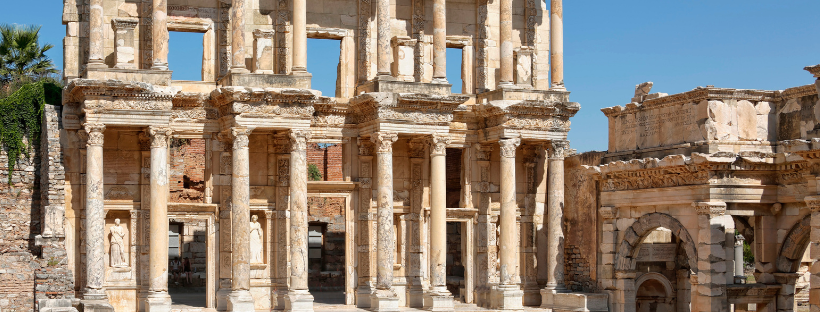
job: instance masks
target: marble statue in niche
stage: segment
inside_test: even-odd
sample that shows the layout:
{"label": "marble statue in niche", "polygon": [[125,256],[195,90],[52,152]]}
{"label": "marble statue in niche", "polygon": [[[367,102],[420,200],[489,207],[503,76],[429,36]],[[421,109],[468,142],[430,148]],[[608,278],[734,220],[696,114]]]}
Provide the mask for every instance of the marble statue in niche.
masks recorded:
{"label": "marble statue in niche", "polygon": [[261,225],[258,221],[258,216],[253,214],[251,218],[250,229],[250,243],[251,263],[255,263],[259,264],[263,263],[262,251],[263,231]]}
{"label": "marble statue in niche", "polygon": [[124,245],[124,241],[125,233],[124,228],[120,224],[120,219],[118,218],[114,220],[114,225],[110,227],[110,232],[111,236],[110,243],[110,263],[111,267],[117,267],[119,268],[128,266],[126,258],[126,253]]}

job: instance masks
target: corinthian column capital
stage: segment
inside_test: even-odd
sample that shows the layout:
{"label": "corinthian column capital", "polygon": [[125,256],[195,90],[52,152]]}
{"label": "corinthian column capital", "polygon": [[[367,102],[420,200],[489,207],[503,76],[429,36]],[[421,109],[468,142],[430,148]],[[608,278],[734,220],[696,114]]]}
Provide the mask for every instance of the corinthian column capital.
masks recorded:
{"label": "corinthian column capital", "polygon": [[569,149],[569,141],[552,141],[549,143],[548,156],[551,159],[562,159],[566,157],[567,150]]}
{"label": "corinthian column capital", "polygon": [[249,137],[251,130],[245,127],[232,127],[230,130],[230,137],[233,141],[233,150],[239,149],[248,148],[249,142]]}
{"label": "corinthian column capital", "polygon": [[104,140],[104,135],[103,133],[106,128],[105,124],[90,123],[86,123],[84,126],[85,134],[87,142],[87,146],[103,146]]}
{"label": "corinthian column capital", "polygon": [[450,144],[452,140],[447,134],[433,134],[428,141],[431,147],[431,155],[436,156],[442,155],[446,155],[446,146]]}
{"label": "corinthian column capital", "polygon": [[392,132],[378,132],[371,135],[371,140],[376,146],[378,153],[392,153],[392,144],[397,141],[398,137],[396,133]]}
{"label": "corinthian column capital", "polygon": [[311,137],[311,132],[308,130],[291,130],[289,134],[291,146],[291,151],[306,151],[307,147],[307,143]]}
{"label": "corinthian column capital", "polygon": [[150,144],[151,148],[168,148],[168,142],[173,132],[170,127],[156,126],[152,126],[148,128],[148,133],[150,137]]}
{"label": "corinthian column capital", "polygon": [[804,200],[812,212],[820,212],[820,196],[807,196],[803,198],[805,199]]}
{"label": "corinthian column capital", "polygon": [[510,158],[514,158],[516,151],[517,147],[519,146],[521,142],[520,138],[510,138],[508,139],[500,139],[499,142],[501,157]]}

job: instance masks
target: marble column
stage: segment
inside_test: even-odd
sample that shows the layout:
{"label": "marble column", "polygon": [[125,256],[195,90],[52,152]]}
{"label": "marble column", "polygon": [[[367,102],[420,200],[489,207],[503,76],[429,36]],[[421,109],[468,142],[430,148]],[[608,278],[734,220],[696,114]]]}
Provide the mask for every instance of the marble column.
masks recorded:
{"label": "marble column", "polygon": [[551,67],[551,88],[557,90],[564,90],[563,65],[563,13],[562,0],[551,0],[550,10],[551,14],[550,37],[550,49],[551,57],[550,61]]}
{"label": "marble column", "polygon": [[434,0],[433,3],[433,83],[447,83],[446,70],[446,0]]}
{"label": "marble column", "polygon": [[513,0],[501,0],[500,3],[500,79],[499,86],[513,85],[513,53],[512,30],[512,8]]}
{"label": "marble column", "polygon": [[390,60],[391,48],[391,41],[390,8],[390,0],[377,0],[377,74],[379,79],[391,79],[391,64]]}
{"label": "marble column", "polygon": [[725,214],[726,210],[726,202],[697,202],[692,204],[696,210],[698,221],[698,231],[697,246],[698,250],[720,250],[720,252],[699,252],[697,261],[699,285],[692,290],[693,298],[692,311],[726,311],[729,306],[725,287],[727,279],[726,253],[724,247],[726,240],[726,224],[735,224],[730,216]]}
{"label": "marble column", "polygon": [[86,183],[85,188],[86,192],[85,215],[85,238],[86,258],[85,262],[86,270],[86,286],[84,290],[82,303],[85,311],[113,311],[104,288],[105,272],[105,248],[104,243],[105,229],[105,219],[103,185],[103,146],[105,125],[99,124],[86,123],[84,126],[87,137],[86,166]]}
{"label": "marble column", "polygon": [[517,223],[516,182],[516,150],[521,142],[520,138],[506,138],[499,140],[500,154],[501,158],[500,163],[500,199],[501,205],[499,219],[500,228],[499,247],[500,268],[499,266],[500,281],[493,304],[496,309],[509,310],[522,310],[523,291],[519,287],[518,267],[519,253],[519,228]]}
{"label": "marble column", "polygon": [[228,296],[228,311],[254,311],[254,302],[250,292],[250,251],[249,242],[250,220],[249,193],[250,189],[249,180],[249,137],[251,130],[244,127],[232,127],[229,134],[233,140],[232,160],[231,199],[231,242],[232,246],[231,261],[231,292]]}
{"label": "marble column", "polygon": [[149,237],[151,242],[149,250],[149,293],[146,299],[146,312],[162,311],[167,312],[171,310],[171,298],[168,292],[168,234],[169,222],[167,214],[167,206],[169,195],[168,154],[168,140],[173,131],[168,127],[149,127],[148,132],[150,139],[151,152],[150,157],[150,226]]}
{"label": "marble column", "polygon": [[806,196],[805,201],[811,212],[810,221],[811,227],[810,232],[809,251],[810,256],[812,261],[814,261],[810,268],[810,279],[809,303],[811,311],[820,311],[820,260],[820,240],[816,239],[820,236],[820,196]]}
{"label": "marble column", "polygon": [[307,37],[306,28],[306,0],[293,0],[293,31],[292,33],[293,37],[292,41],[293,43],[293,59],[292,72],[297,73],[307,73],[306,65],[307,61],[306,50],[306,41]]}
{"label": "marble column", "polygon": [[425,308],[432,311],[454,311],[453,295],[447,290],[446,277],[447,237],[446,206],[446,147],[451,141],[447,134],[435,134],[429,140],[431,155],[430,176],[431,184],[430,195],[431,199],[430,230],[430,258],[431,286],[425,298]]}
{"label": "marble column", "polygon": [[393,185],[392,146],[398,137],[396,133],[386,132],[378,132],[371,135],[371,141],[375,144],[377,152],[377,185],[378,189],[377,234],[377,273],[376,290],[371,299],[371,310],[376,311],[398,311],[398,298],[392,287],[394,265],[395,237],[393,231]]}
{"label": "marble column", "polygon": [[245,19],[245,0],[232,0],[231,19],[231,48],[232,58],[230,70],[233,73],[244,73],[248,72],[245,65]]}
{"label": "marble column", "polygon": [[734,262],[735,266],[734,271],[734,283],[739,284],[744,283],[746,279],[744,273],[743,243],[745,239],[743,235],[736,235],[735,240],[734,249],[734,253],[735,257]]}
{"label": "marble column", "polygon": [[564,158],[566,150],[569,146],[567,141],[552,141],[548,153],[548,169],[547,228],[547,249],[549,253],[547,263],[548,277],[546,289],[562,290],[566,289],[564,283],[564,243],[563,222],[564,190]]}
{"label": "marble column", "polygon": [[152,22],[151,26],[152,31],[151,35],[152,53],[152,69],[157,70],[168,70],[168,55],[169,51],[168,47],[169,37],[169,33],[167,27],[167,0],[152,0],[152,6],[153,10],[152,15]]}
{"label": "marble column", "polygon": [[106,67],[104,60],[104,15],[103,0],[91,0],[89,6],[89,44],[88,67]]}
{"label": "marble column", "polygon": [[290,267],[290,288],[286,300],[286,311],[313,312],[313,298],[308,289],[308,220],[307,187],[307,163],[306,154],[307,142],[310,138],[310,130],[291,130],[290,135],[291,148],[290,167],[290,212],[291,216],[290,229]]}

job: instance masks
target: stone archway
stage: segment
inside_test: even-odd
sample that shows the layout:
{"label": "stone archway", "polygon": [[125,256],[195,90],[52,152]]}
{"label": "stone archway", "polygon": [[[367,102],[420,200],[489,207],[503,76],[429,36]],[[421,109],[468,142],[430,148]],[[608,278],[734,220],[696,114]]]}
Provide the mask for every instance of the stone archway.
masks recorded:
{"label": "stone archway", "polygon": [[616,255],[615,269],[625,271],[634,270],[636,264],[635,259],[639,251],[638,247],[647,235],[655,229],[661,227],[671,230],[673,234],[681,240],[681,244],[686,254],[690,270],[697,272],[697,252],[696,245],[685,227],[676,219],[668,214],[660,213],[651,213],[642,216],[626,229],[623,238],[618,246],[618,251]]}
{"label": "stone archway", "polygon": [[800,265],[801,260],[810,240],[811,224],[811,214],[805,216],[791,228],[783,242],[776,263],[778,272],[785,273],[793,273],[797,272]]}

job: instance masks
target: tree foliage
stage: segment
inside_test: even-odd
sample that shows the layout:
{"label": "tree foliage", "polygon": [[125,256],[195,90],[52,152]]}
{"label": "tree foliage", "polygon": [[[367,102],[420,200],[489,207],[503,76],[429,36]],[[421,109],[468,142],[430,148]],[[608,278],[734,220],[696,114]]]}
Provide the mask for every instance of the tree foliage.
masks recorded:
{"label": "tree foliage", "polygon": [[51,82],[41,81],[26,84],[9,96],[0,100],[0,144],[7,151],[8,167],[8,182],[11,183],[14,168],[20,156],[30,151],[32,147],[39,144],[42,116],[45,103],[59,103],[61,94],[61,87]]}
{"label": "tree foliage", "polygon": [[316,164],[309,164],[308,167],[308,177],[309,181],[322,181],[322,174],[318,168]]}
{"label": "tree foliage", "polygon": [[28,26],[4,24],[0,26],[0,81],[7,85],[11,85],[17,82],[22,83],[26,83],[40,80],[58,72],[55,68],[53,62],[44,54],[54,47],[50,44],[39,45],[39,36],[40,26]]}

